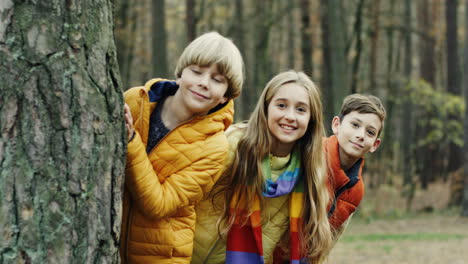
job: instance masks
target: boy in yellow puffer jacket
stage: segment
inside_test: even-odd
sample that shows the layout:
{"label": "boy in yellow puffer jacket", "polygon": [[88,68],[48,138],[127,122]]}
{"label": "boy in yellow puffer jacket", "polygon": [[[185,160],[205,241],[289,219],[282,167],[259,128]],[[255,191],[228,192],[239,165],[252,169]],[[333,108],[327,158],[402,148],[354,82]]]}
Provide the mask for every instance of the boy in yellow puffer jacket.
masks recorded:
{"label": "boy in yellow puffer jacket", "polygon": [[125,93],[125,117],[129,140],[128,147],[120,247],[121,263],[190,263],[192,251],[196,216],[194,206],[212,187],[219,177],[228,151],[228,143],[224,133],[233,120],[233,99],[239,96],[243,81],[243,60],[237,47],[228,39],[215,32],[211,32],[200,36],[187,46],[179,59],[175,72],[177,78],[175,82],[162,79],[152,79],[143,86],[130,89]]}

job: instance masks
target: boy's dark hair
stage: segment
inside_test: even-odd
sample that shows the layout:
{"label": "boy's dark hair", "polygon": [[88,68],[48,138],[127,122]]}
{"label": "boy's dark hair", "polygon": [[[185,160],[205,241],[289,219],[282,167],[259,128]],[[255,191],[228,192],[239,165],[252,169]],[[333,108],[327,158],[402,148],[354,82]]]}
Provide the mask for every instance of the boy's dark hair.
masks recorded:
{"label": "boy's dark hair", "polygon": [[348,96],[344,98],[341,108],[340,114],[339,116],[342,121],[344,117],[351,112],[356,111],[363,114],[368,114],[368,113],[377,115],[380,120],[382,124],[380,129],[378,132],[378,136],[379,136],[384,126],[384,121],[386,117],[386,111],[380,99],[377,96],[356,93]]}

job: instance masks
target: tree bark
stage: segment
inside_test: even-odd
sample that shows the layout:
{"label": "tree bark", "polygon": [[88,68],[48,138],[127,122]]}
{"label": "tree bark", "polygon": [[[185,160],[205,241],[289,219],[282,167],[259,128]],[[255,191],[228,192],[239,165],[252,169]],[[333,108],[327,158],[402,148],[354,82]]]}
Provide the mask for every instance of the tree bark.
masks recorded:
{"label": "tree bark", "polygon": [[128,0],[116,0],[115,5],[116,13],[117,15],[115,19],[115,42],[118,52],[117,56],[123,87],[128,87],[130,78],[131,66],[133,59],[133,51],[135,43],[136,35],[136,25],[137,27],[135,12],[133,11],[136,5],[130,5]]}
{"label": "tree bark", "polygon": [[[464,160],[464,192],[462,206],[462,210],[461,215],[468,218],[468,78],[464,78],[465,100],[465,108],[464,131],[464,156],[463,154]],[[464,75],[468,77],[468,12],[465,12],[465,33],[464,56]],[[468,0],[465,0],[465,9],[468,8]]]}
{"label": "tree bark", "polygon": [[[406,208],[409,212],[414,197],[415,189],[415,184],[413,181],[413,153],[412,149],[413,139],[413,124],[412,120],[413,106],[410,97],[406,96],[403,102],[402,113],[403,118],[402,119],[401,130],[402,138],[402,152],[403,176],[404,190],[406,198]],[[410,30],[406,30],[404,38],[404,45],[405,49],[404,60],[404,75],[410,83],[411,79],[412,71],[412,34]],[[409,27],[411,27],[412,15],[412,0],[405,0],[405,9],[404,18],[405,24]]]}
{"label": "tree bark", "polygon": [[378,71],[377,67],[378,63],[378,49],[379,43],[378,45],[380,34],[380,0],[373,0],[371,5],[372,13],[372,29],[371,38],[370,71],[370,89],[371,93],[376,94],[377,87],[376,78]]}
{"label": "tree bark", "polygon": [[[233,38],[236,45],[240,51],[243,55],[245,60],[246,45],[245,36],[246,33],[244,25],[244,7],[243,0],[234,0],[234,11],[233,34]],[[238,107],[236,104],[236,119],[240,120],[244,120],[248,118],[250,112],[248,112],[250,102],[252,95],[248,91],[253,88],[248,86],[244,84],[243,91],[240,96]],[[247,72],[244,73],[247,74]]]}
{"label": "tree bark", "polygon": [[342,13],[340,9],[340,1],[334,0],[321,0],[322,11],[324,16],[322,17],[323,33],[324,62],[325,70],[326,86],[322,86],[324,91],[326,90],[325,96],[326,108],[326,124],[331,123],[331,119],[333,115],[338,114],[340,109],[343,98],[349,93],[349,87],[347,84],[347,60],[345,52],[345,27],[342,23],[341,17]]}
{"label": "tree bark", "polygon": [[0,263],[115,263],[119,261],[118,247],[121,219],[121,190],[124,170],[126,134],[122,116],[123,101],[113,36],[113,18],[111,1],[100,0],[88,1],[17,1],[3,0],[0,7],[0,181]]}
{"label": "tree bark", "polygon": [[356,54],[354,58],[353,58],[351,78],[351,93],[357,93],[358,79],[359,69],[363,43],[361,35],[362,33],[362,20],[363,14],[364,0],[359,0],[358,4],[355,17],[356,21],[354,25],[354,33],[356,37]]}
{"label": "tree bark", "polygon": [[313,65],[312,60],[313,56],[312,51],[313,51],[312,28],[310,21],[310,0],[300,0],[301,20],[301,49],[303,61],[303,70],[308,76],[313,76]]}
{"label": "tree bark", "polygon": [[197,20],[195,10],[195,0],[186,0],[186,17],[187,37],[187,42],[190,42],[195,39],[197,34],[196,30]]}
{"label": "tree bark", "polygon": [[153,37],[152,53],[153,77],[161,77],[168,78],[167,53],[167,44],[166,27],[165,4],[165,0],[153,0],[152,3],[152,32],[153,30],[152,39]]}
{"label": "tree bark", "polygon": [[[454,95],[462,96],[460,85],[460,77],[458,57],[458,42],[457,31],[458,27],[457,22],[457,0],[446,0],[446,26],[447,60],[447,82],[448,92]],[[454,143],[450,141],[449,148],[449,157],[448,172],[452,172],[455,171],[463,165],[463,153],[462,148],[458,146]],[[450,120],[456,120],[456,117],[449,117]]]}

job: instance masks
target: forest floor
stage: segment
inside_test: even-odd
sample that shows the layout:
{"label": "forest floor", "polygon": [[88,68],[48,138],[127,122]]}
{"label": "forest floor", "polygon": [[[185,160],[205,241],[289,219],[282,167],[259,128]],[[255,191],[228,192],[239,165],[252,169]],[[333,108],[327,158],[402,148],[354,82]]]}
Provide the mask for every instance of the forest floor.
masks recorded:
{"label": "forest floor", "polygon": [[437,264],[443,263],[452,264],[468,264],[468,218],[459,217],[460,210],[456,208],[446,209],[450,194],[448,183],[434,183],[426,191],[418,190],[411,207],[411,213],[406,213],[405,206],[405,201],[397,188],[387,186],[383,186],[377,190],[366,189],[366,194],[356,214],[353,218],[344,234],[333,249],[326,264],[347,264],[351,263],[368,264]]}
{"label": "forest floor", "polygon": [[457,216],[431,213],[397,219],[379,219],[371,221],[357,218],[352,220],[344,234],[332,251],[326,264],[347,264],[351,263],[368,264],[437,264],[443,263],[454,264],[468,264],[468,219]]}

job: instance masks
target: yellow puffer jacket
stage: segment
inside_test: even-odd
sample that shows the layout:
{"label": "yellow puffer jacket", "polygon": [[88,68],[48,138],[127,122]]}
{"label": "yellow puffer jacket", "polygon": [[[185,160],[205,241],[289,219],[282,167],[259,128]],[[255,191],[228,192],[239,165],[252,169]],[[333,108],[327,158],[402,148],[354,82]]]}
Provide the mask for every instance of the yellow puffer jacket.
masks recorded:
{"label": "yellow puffer jacket", "polygon": [[[216,206],[213,206],[213,199],[203,199],[196,207],[197,216],[193,255],[191,263],[196,264],[218,264],[225,263],[226,243],[226,238],[219,238],[217,227],[217,222],[223,212],[220,210],[224,203],[223,196],[216,196]],[[262,239],[265,263],[268,264],[273,262],[273,253],[276,246],[287,232],[289,227],[289,194],[274,198],[265,198],[265,206],[262,210]],[[244,133],[246,124],[237,124],[230,127],[227,133],[229,144],[229,153],[225,167],[228,167],[233,162],[237,148],[238,142]],[[272,174],[277,177],[283,172],[290,158],[284,158],[274,157],[272,160]]]}
{"label": "yellow puffer jacket", "polygon": [[130,107],[134,123],[136,134],[132,141],[128,145],[125,185],[123,201],[123,219],[122,223],[120,251],[122,263],[189,263],[192,253],[196,215],[194,206],[212,187],[219,177],[228,152],[228,143],[223,131],[232,123],[233,115],[233,104],[232,100],[218,110],[205,116],[197,117],[180,125],[167,134],[149,154],[146,153],[150,116],[156,105],[158,98],[175,93],[174,83],[159,79],[153,79],[146,83],[144,87],[136,87],[129,90],[125,93],[125,101]]}

